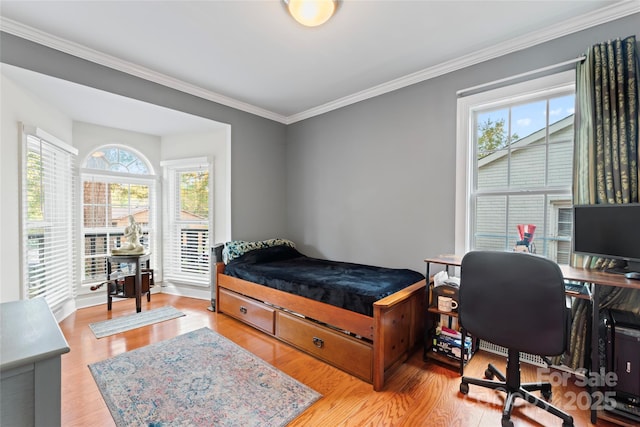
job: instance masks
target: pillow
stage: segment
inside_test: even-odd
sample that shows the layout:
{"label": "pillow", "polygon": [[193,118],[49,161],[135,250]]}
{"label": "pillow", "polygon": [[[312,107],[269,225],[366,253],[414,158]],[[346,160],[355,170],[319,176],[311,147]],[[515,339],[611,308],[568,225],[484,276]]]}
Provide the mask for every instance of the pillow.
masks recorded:
{"label": "pillow", "polygon": [[223,261],[226,265],[230,261],[241,256],[247,252],[257,249],[266,248],[274,246],[279,246],[284,245],[295,249],[295,245],[291,240],[275,238],[277,239],[271,239],[260,241],[242,241],[244,240],[231,241],[226,243],[222,252]]}
{"label": "pillow", "polygon": [[233,264],[240,262],[245,265],[250,264],[255,265],[287,260],[304,256],[294,248],[287,245],[279,245],[252,250],[245,253],[242,256],[230,261],[227,265],[231,266]]}

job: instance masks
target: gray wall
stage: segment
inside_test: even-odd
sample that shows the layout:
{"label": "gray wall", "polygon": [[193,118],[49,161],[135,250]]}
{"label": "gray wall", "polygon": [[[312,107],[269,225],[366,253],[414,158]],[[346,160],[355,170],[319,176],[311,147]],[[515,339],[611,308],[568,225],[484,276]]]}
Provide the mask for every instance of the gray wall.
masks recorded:
{"label": "gray wall", "polygon": [[286,236],[285,205],[286,171],[285,165],[286,153],[285,137],[286,131],[285,125],[228,107],[144,80],[37,44],[6,33],[0,33],[0,61],[88,86],[207,118],[231,125],[231,184],[232,238],[237,239],[260,239],[278,236]]}
{"label": "gray wall", "polygon": [[454,251],[454,213],[456,129],[456,91],[579,57],[591,45],[611,39],[635,34],[640,28],[640,13],[628,17],[432,79],[334,111],[290,125],[287,130],[287,211],[290,237],[309,254],[330,258],[382,265],[406,267],[424,271],[424,258]]}
{"label": "gray wall", "polygon": [[4,33],[0,39],[1,61],[83,84],[222,122],[231,124],[232,196],[232,238],[258,239],[279,236],[292,238],[304,252],[333,259],[424,270],[423,258],[454,250],[454,216],[456,117],[456,91],[469,87],[575,58],[595,43],[636,33],[640,27],[640,13],[420,83],[287,126],[186,94],[49,49]]}

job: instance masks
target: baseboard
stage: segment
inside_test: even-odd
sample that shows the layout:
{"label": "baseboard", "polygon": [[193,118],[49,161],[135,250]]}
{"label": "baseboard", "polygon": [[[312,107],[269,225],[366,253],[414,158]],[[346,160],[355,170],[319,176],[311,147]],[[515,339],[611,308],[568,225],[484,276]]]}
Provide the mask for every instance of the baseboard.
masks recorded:
{"label": "baseboard", "polygon": [[77,302],[73,299],[71,299],[60,305],[57,309],[53,311],[53,315],[58,323],[63,320],[70,315],[74,313],[77,309]]}
{"label": "baseboard", "polygon": [[211,293],[209,287],[199,287],[169,282],[163,282],[161,287],[162,293],[168,294],[188,297],[210,301],[211,297]]}

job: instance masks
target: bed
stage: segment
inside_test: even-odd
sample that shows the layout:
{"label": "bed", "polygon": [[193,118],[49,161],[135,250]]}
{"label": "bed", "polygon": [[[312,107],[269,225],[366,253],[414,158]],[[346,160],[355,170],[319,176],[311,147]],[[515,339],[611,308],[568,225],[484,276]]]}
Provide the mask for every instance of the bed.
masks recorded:
{"label": "bed", "polygon": [[254,327],[359,378],[372,384],[375,391],[383,390],[386,377],[409,357],[422,341],[424,334],[424,315],[426,308],[426,283],[423,275],[411,270],[386,268],[325,260],[308,257],[297,251],[294,244],[288,240],[273,239],[259,242],[234,241],[225,244],[223,257],[220,245],[215,250],[216,267],[215,306],[216,310]]}

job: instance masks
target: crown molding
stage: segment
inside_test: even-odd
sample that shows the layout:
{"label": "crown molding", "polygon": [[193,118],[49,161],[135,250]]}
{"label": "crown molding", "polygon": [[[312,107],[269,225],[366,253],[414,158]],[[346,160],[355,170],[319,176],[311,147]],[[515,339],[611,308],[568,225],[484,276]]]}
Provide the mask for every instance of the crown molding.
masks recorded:
{"label": "crown molding", "polygon": [[390,81],[287,117],[287,125],[306,119],[405,87],[496,58],[598,25],[640,12],[640,0],[626,0],[621,2],[552,26],[547,27],[539,31],[515,38],[509,41],[451,60]]}
{"label": "crown molding", "polygon": [[74,56],[104,66],[183,92],[224,105],[239,110],[282,123],[286,123],[287,117],[264,109],[217,93],[135,64],[53,35],[10,19],[0,16],[0,30],[5,32],[39,44]]}
{"label": "crown molding", "polygon": [[306,119],[427,80],[470,66],[527,48],[607,22],[640,12],[640,0],[625,0],[615,4],[543,29],[473,53],[390,81],[290,116],[285,116],[217,93],[101,52],[23,24],[0,16],[0,30],[19,37],[83,59],[171,88],[239,110],[288,125]]}

